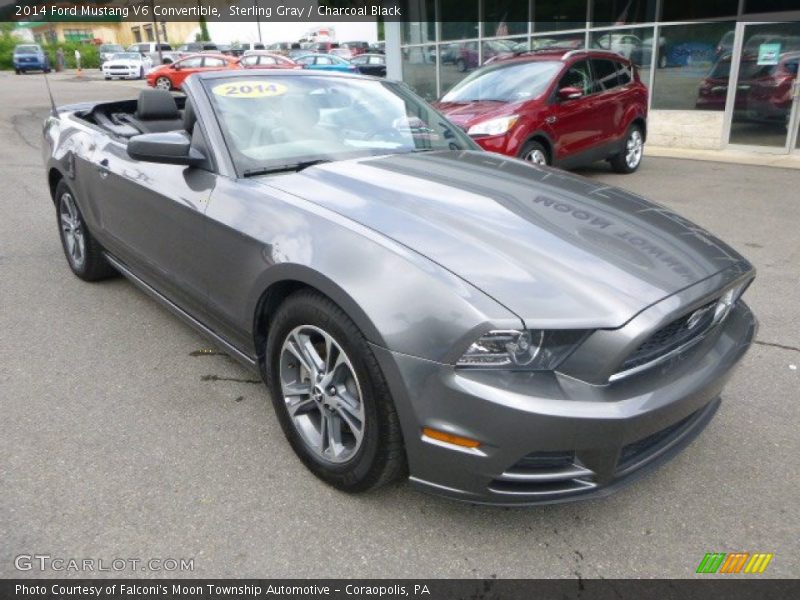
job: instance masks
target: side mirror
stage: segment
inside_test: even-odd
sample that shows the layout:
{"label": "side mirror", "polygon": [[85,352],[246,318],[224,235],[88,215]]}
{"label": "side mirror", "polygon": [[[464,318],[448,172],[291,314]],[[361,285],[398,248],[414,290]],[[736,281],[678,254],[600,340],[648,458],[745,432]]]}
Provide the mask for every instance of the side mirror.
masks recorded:
{"label": "side mirror", "polygon": [[570,100],[579,98],[583,96],[583,89],[576,87],[565,87],[558,90],[558,98],[561,100]]}
{"label": "side mirror", "polygon": [[206,159],[201,152],[191,147],[191,140],[186,132],[173,131],[169,132],[143,134],[132,137],[129,141],[127,148],[128,155],[135,160],[158,163],[193,166],[203,163]]}

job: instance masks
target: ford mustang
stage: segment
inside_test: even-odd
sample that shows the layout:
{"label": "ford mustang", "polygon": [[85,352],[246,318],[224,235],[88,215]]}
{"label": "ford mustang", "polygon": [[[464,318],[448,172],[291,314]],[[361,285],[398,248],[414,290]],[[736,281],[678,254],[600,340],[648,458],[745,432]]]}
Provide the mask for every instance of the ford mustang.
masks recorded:
{"label": "ford mustang", "polygon": [[724,242],[678,215],[639,196],[545,166],[483,151],[466,134],[401,84],[358,75],[297,71],[238,71],[198,72],[183,83],[185,98],[157,89],[143,90],[137,100],[72,105],[55,109],[44,125],[44,158],[60,236],[70,270],[86,282],[123,274],[262,377],[289,443],[309,470],[328,483],[354,493],[405,477],[422,489],[470,502],[522,505],[579,499],[611,492],[684,448],[715,415],[726,380],[753,340],[757,322],[741,296],[754,277],[753,266]]}

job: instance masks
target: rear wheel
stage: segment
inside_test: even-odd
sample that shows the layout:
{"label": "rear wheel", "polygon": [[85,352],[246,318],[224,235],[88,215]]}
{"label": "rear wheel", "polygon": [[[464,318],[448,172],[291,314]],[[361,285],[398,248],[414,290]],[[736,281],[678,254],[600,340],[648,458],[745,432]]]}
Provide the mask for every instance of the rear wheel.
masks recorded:
{"label": "rear wheel", "polygon": [[159,89],[167,90],[168,91],[172,89],[172,84],[169,78],[165,77],[166,76],[161,76],[156,79],[155,83],[155,87]]}
{"label": "rear wheel", "polygon": [[59,231],[63,249],[69,266],[74,274],[85,281],[96,281],[113,276],[116,272],[106,260],[101,246],[93,237],[86,226],[73,192],[65,182],[61,180],[56,189],[56,202]]}
{"label": "rear wheel", "polygon": [[406,472],[406,461],[398,418],[386,383],[372,351],[362,333],[347,315],[329,299],[314,291],[300,291],[289,297],[275,314],[266,343],[267,379],[274,407],[287,439],[301,460],[317,477],[344,491],[357,492],[373,489],[398,478]]}
{"label": "rear wheel", "polygon": [[537,141],[528,141],[525,145],[520,153],[520,158],[537,165],[549,165],[550,163],[549,155],[544,145]]}
{"label": "rear wheel", "polygon": [[20,75],[21,74],[21,70],[17,68],[15,68],[15,73],[16,75]]}
{"label": "rear wheel", "polygon": [[641,163],[643,152],[644,140],[641,127],[637,125],[632,125],[628,131],[622,152],[613,157],[609,161],[614,171],[625,174],[632,173],[638,169]]}

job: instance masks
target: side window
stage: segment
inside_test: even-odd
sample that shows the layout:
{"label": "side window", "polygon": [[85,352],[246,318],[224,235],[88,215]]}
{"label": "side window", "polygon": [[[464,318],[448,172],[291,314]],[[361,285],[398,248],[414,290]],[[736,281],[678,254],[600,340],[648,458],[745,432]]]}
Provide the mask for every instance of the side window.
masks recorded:
{"label": "side window", "polygon": [[351,60],[351,63],[359,65],[364,64],[368,61],[362,55]]}
{"label": "side window", "polygon": [[369,58],[369,64],[381,65],[384,64],[384,59],[381,57],[377,56],[373,56]]}
{"label": "side window", "polygon": [[150,49],[150,48],[149,44],[139,44],[138,48],[138,52],[143,53],[149,53]]}
{"label": "side window", "polygon": [[241,65],[242,64],[245,66],[252,66],[256,64],[258,57],[258,56],[249,55],[244,57],[241,61]]}
{"label": "side window", "polygon": [[202,57],[193,57],[180,61],[176,64],[181,68],[198,68],[202,66]]}
{"label": "side window", "polygon": [[632,76],[631,67],[622,63],[615,63],[617,70],[619,85],[622,86],[630,84],[632,80]]}
{"label": "side window", "polygon": [[558,89],[569,87],[576,87],[582,90],[584,95],[589,95],[592,91],[592,83],[590,74],[588,61],[583,60],[572,65],[562,77],[559,82]]}
{"label": "side window", "polygon": [[277,62],[273,57],[269,56],[261,56],[260,59],[260,64],[269,65],[273,65]]}
{"label": "side window", "polygon": [[203,66],[209,68],[219,68],[225,66],[225,61],[219,58],[215,57],[205,57]]}
{"label": "side window", "polygon": [[329,57],[325,56],[317,56],[316,59],[316,64],[323,65],[328,65],[333,64],[333,62]]}
{"label": "side window", "polygon": [[618,86],[617,68],[614,62],[607,60],[594,59],[591,61],[594,75],[594,92],[600,92],[614,88]]}
{"label": "side window", "polygon": [[798,76],[798,65],[800,64],[800,60],[796,59],[792,59],[785,62],[783,67],[785,71],[793,75]]}

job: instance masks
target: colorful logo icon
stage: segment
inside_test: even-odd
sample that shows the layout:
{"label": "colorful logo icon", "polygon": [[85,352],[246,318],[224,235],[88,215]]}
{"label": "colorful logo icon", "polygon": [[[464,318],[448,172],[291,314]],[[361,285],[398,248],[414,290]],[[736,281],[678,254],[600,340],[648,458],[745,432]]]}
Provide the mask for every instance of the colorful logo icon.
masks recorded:
{"label": "colorful logo icon", "polygon": [[706,553],[696,570],[697,573],[708,574],[720,573],[721,574],[729,574],[748,573],[752,574],[763,573],[775,554],[771,553],[755,553],[740,552],[736,553]]}

